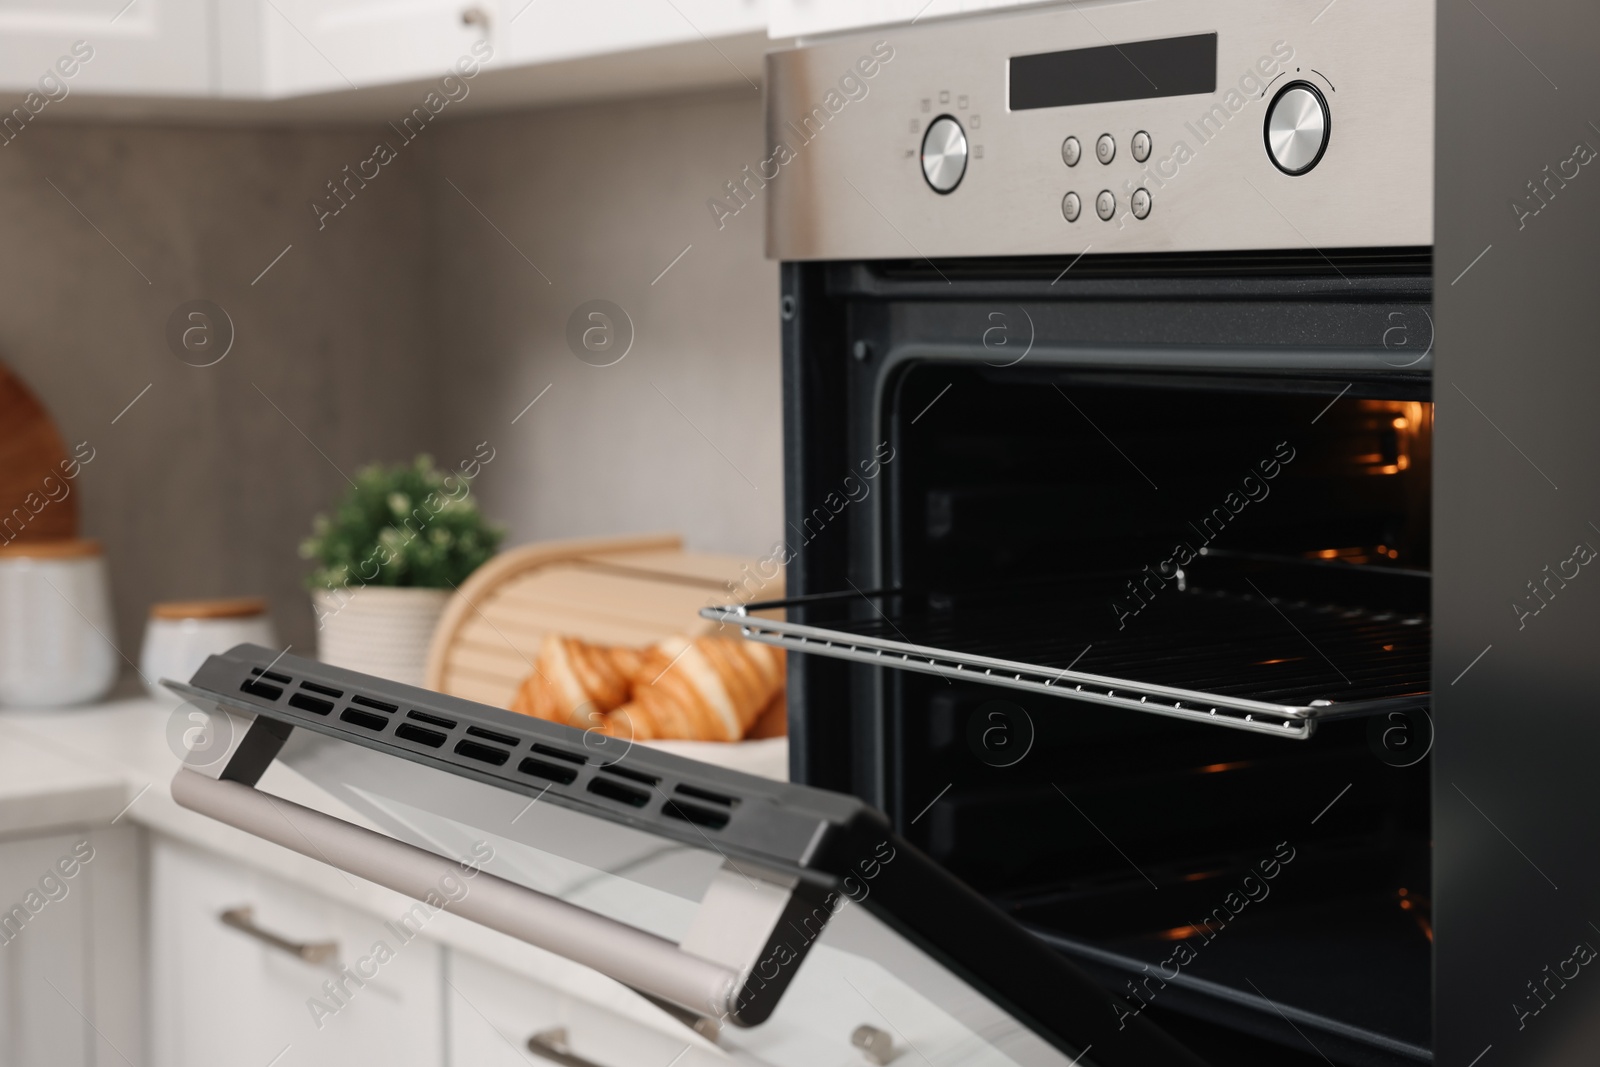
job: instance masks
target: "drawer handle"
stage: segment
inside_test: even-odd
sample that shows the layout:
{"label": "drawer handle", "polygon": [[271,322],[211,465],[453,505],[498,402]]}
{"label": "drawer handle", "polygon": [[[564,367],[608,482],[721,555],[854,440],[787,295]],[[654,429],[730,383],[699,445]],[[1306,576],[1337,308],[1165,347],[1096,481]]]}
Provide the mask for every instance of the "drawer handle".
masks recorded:
{"label": "drawer handle", "polygon": [[566,1029],[562,1026],[534,1033],[528,1040],[526,1046],[529,1052],[547,1061],[566,1067],[602,1067],[596,1062],[577,1055],[571,1052]]}
{"label": "drawer handle", "polygon": [[219,914],[220,921],[225,925],[235,929],[267,945],[285,952],[311,964],[325,963],[336,958],[338,953],[337,941],[296,942],[264,929],[255,923],[253,907],[247,905],[225,910]]}

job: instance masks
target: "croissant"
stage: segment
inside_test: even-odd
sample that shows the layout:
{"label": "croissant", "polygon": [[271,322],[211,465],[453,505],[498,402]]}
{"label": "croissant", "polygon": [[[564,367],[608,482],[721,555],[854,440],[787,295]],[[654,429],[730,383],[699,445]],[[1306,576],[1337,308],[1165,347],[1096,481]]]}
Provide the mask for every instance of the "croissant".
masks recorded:
{"label": "croissant", "polygon": [[785,690],[781,688],[745,734],[745,740],[752,740],[787,736],[787,707]]}
{"label": "croissant", "polygon": [[534,669],[523,682],[512,700],[510,710],[524,714],[583,728],[594,726],[596,717],[612,711],[629,699],[632,678],[640,671],[643,653],[638,649],[603,646],[556,634],[549,634],[541,642],[533,664]]}
{"label": "croissant", "polygon": [[676,739],[739,741],[782,691],[784,680],[784,653],[767,645],[721,637],[673,637],[645,651],[635,675],[632,699],[606,715],[605,732],[639,740]]}

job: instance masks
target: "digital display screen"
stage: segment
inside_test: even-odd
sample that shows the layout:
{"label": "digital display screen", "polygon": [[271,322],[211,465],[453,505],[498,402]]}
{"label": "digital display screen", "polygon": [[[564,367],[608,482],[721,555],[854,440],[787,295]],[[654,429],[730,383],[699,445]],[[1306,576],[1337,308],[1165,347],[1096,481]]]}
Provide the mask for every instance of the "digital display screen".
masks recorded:
{"label": "digital display screen", "polygon": [[1010,106],[1012,111],[1215,92],[1216,84],[1217,33],[1204,34],[1011,57],[1009,62]]}

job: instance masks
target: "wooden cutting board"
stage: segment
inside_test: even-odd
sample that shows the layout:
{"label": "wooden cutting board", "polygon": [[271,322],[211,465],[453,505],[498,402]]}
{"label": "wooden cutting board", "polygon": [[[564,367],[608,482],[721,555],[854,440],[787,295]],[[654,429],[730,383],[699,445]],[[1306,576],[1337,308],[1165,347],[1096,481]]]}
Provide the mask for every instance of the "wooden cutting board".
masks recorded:
{"label": "wooden cutting board", "polygon": [[0,543],[77,538],[79,530],[78,500],[74,483],[63,476],[63,464],[69,457],[60,434],[45,408],[19,378],[0,363]]}

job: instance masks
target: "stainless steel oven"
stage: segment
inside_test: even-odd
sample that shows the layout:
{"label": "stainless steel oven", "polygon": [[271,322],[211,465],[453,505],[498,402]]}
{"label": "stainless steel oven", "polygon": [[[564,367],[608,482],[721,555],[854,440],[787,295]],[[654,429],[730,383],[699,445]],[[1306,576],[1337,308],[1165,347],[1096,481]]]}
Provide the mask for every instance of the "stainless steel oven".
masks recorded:
{"label": "stainless steel oven", "polygon": [[[422,899],[454,868],[475,875],[455,911],[597,969],[666,1011],[718,1024],[714,1055],[760,1064],[927,1058],[935,1064],[1400,1063],[1430,1060],[1428,799],[1431,150],[1431,14],[1425,6],[1389,11],[1381,38],[1365,20],[1330,16],[1310,32],[1287,5],[1150,3],[1071,6],[891,30],[773,53],[767,61],[769,154],[728,195],[768,198],[770,254],[782,259],[788,563],[793,601],[709,612],[749,637],[791,648],[792,786],[769,783],[250,647],[209,661],[185,691],[233,726],[234,744],[173,782],[179,802]],[[317,787],[307,805],[275,792],[272,766]]]}
{"label": "stainless steel oven", "polygon": [[1600,802],[1592,783],[1595,602],[1559,564],[1594,523],[1595,363],[1588,359],[1595,209],[1569,168],[1525,182],[1585,124],[1596,16],[1468,6],[1145,1],[1048,5],[813,42],[768,57],[766,150],[710,203],[715,219],[761,204],[782,270],[786,532],[771,557],[787,565],[790,601],[709,610],[734,631],[790,649],[791,784],[779,785],[254,647],[211,659],[183,690],[219,724],[172,786],[183,804],[595,968],[684,1034],[684,1063],[1072,1065],[1587,1062],[1593,998],[1569,971],[1591,933]]}
{"label": "stainless steel oven", "polygon": [[1385,1064],[1432,1062],[1431,757],[1433,6],[1307,10],[1296,4],[1151,2],[1041,8],[817,43],[768,58],[769,252],[783,264],[788,600],[709,613],[795,655],[790,698],[794,780],[858,795],[886,813],[896,831],[1113,994],[1118,1022],[1152,1021],[1214,1062]]}

